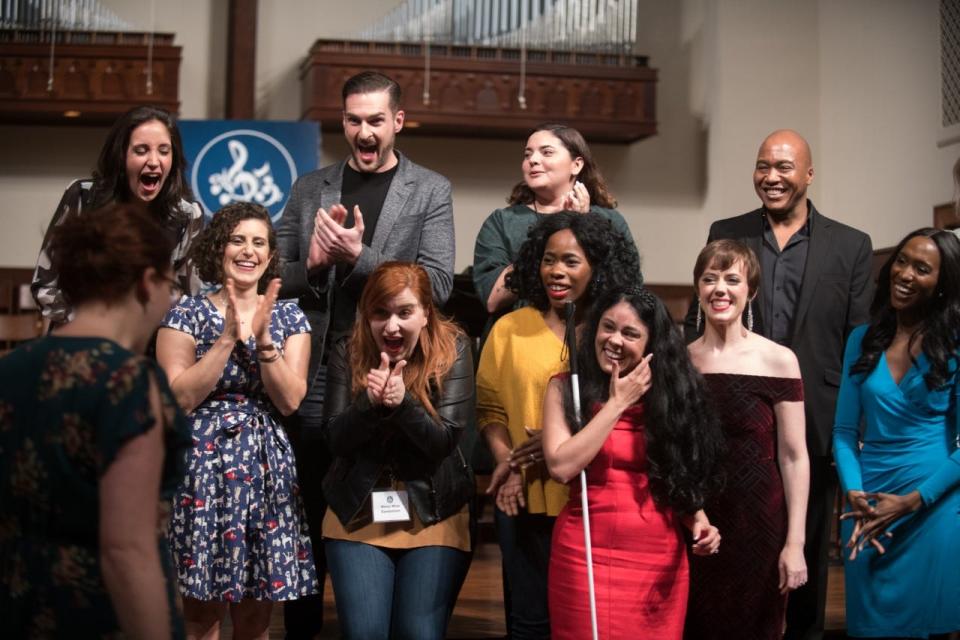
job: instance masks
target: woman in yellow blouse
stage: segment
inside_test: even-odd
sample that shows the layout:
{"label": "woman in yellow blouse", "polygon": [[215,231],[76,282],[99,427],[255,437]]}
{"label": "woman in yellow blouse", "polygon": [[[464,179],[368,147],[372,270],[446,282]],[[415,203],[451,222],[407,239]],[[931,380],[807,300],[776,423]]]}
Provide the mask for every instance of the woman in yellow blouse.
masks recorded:
{"label": "woman in yellow blouse", "polygon": [[579,323],[591,301],[611,286],[622,286],[639,281],[639,267],[635,253],[629,250],[628,240],[600,215],[565,212],[544,217],[530,232],[506,285],[530,305],[507,314],[495,324],[483,348],[477,375],[477,420],[497,463],[488,492],[495,496],[497,528],[509,593],[505,599],[511,638],[550,638],[547,602],[547,570],[553,522],[567,500],[567,487],[551,479],[544,465],[540,434],[543,396],[551,376],[566,370],[569,359],[563,344],[565,303],[573,302],[578,306],[575,320]]}

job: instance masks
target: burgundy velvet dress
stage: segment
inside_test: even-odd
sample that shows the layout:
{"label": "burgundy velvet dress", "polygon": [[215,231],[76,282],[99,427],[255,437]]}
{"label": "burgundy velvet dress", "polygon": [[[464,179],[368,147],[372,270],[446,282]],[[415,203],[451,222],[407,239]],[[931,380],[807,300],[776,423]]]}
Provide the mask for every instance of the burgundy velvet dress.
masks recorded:
{"label": "burgundy velvet dress", "polygon": [[801,379],[718,373],[704,374],[716,412],[722,423],[726,442],[723,466],[725,485],[722,493],[704,507],[712,524],[718,527],[722,540],[718,555],[691,557],[690,599],[685,635],[688,640],[775,640],[782,637],[786,600],[779,592],[778,558],[786,539],[787,515],[783,485],[777,461],[777,444],[774,405],[783,401],[800,401],[804,398]]}
{"label": "burgundy velvet dress", "polygon": [[[686,548],[678,518],[671,509],[658,507],[649,492],[646,457],[646,444],[642,405],[634,405],[623,414],[587,471],[599,637],[607,640],[649,638],[668,640],[681,638],[687,602],[689,576]],[[554,528],[548,580],[551,631],[554,640],[591,638],[590,615],[579,476],[571,482],[571,498],[558,517]]]}

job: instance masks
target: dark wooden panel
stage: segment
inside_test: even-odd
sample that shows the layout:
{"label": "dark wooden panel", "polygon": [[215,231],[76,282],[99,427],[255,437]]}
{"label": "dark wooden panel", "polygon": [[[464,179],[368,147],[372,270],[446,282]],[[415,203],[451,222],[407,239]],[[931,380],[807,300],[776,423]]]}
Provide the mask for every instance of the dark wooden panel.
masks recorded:
{"label": "dark wooden panel", "polygon": [[342,116],[341,87],[347,78],[366,69],[376,69],[394,78],[403,88],[408,132],[435,135],[475,136],[517,138],[544,121],[561,121],[579,129],[590,141],[631,142],[656,134],[655,92],[658,71],[647,66],[646,57],[551,51],[528,51],[525,90],[527,109],[520,108],[517,98],[519,90],[520,53],[518,49],[432,45],[430,49],[430,100],[424,104],[424,48],[417,43],[382,43],[318,40],[301,66],[302,118],[318,120],[325,131],[340,131]]}
{"label": "dark wooden panel", "polygon": [[139,105],[152,104],[174,113],[179,109],[178,91],[181,47],[172,45],[174,34],[153,34],[152,87],[148,94],[146,79],[149,33],[65,31],[57,34],[53,67],[53,85],[48,89],[50,66],[50,33],[27,30],[0,31],[0,123],[88,124],[108,124],[129,109]]}
{"label": "dark wooden panel", "polygon": [[230,0],[227,60],[226,118],[231,119],[254,119],[256,40],[257,31],[256,27],[258,0]]}

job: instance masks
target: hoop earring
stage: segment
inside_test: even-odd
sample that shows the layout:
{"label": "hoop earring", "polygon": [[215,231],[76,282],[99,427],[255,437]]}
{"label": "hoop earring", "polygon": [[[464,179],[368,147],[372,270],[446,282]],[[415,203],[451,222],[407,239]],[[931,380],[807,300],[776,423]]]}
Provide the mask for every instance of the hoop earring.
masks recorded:
{"label": "hoop earring", "polygon": [[752,305],[752,300],[748,301],[747,316],[747,326],[748,330],[752,332],[754,324],[753,320]]}
{"label": "hoop earring", "polygon": [[697,299],[697,304],[696,327],[697,334],[701,331],[701,327],[703,319],[702,306],[699,299]]}

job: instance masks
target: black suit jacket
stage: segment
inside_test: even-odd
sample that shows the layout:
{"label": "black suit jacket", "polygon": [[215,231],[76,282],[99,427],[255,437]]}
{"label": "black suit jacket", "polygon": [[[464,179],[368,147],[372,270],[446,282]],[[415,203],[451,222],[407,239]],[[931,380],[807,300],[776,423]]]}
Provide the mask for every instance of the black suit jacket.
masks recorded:
{"label": "black suit jacket", "polygon": [[[865,233],[826,217],[817,212],[811,201],[807,201],[811,215],[810,243],[798,302],[793,321],[791,348],[798,357],[804,388],[807,429],[807,443],[810,456],[830,456],[835,406],[840,381],[845,340],[852,328],[869,320],[869,308],[873,293],[871,240]],[[742,215],[714,222],[711,226],[707,242],[719,239],[734,239],[742,241],[760,257],[762,244],[764,210],[761,208]],[[767,335],[762,314],[764,292],[761,288],[753,305],[754,331],[762,335]],[[699,335],[696,325],[696,300],[693,300],[684,322],[684,332],[689,343]]]}

